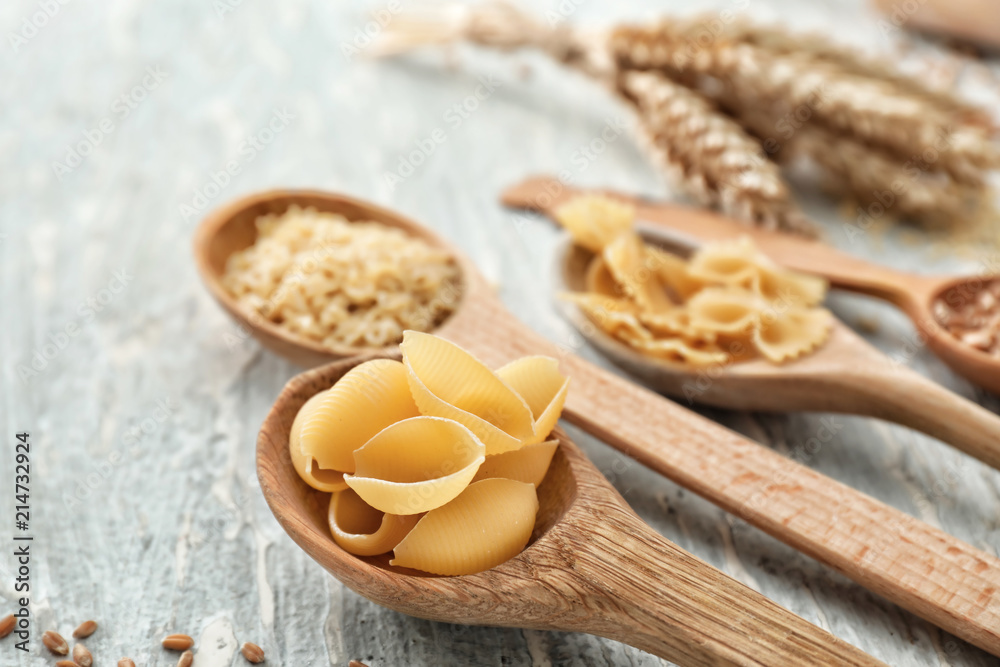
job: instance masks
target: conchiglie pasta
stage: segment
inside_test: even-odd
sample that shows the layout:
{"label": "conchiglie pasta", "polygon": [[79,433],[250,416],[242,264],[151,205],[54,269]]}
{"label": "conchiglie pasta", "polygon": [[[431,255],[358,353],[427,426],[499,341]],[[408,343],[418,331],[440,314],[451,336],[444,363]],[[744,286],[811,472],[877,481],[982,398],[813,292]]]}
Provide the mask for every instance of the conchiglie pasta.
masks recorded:
{"label": "conchiglie pasta", "polygon": [[[333,387],[310,398],[298,411],[289,435],[289,449],[294,470],[314,489],[331,492],[327,520],[332,538],[345,551],[363,557],[394,552],[393,565],[444,575],[472,573],[493,567],[522,551],[533,531],[538,505],[535,488],[543,482],[558,446],[557,440],[546,440],[560,417],[570,384],[554,358],[538,356],[516,359],[494,372],[459,347],[432,335],[404,332],[403,362],[382,359],[363,363],[344,374]],[[321,468],[314,455],[336,463],[341,469]],[[477,434],[491,438],[492,450]]]}
{"label": "conchiglie pasta", "polygon": [[448,504],[427,513],[397,546],[390,564],[448,576],[474,574],[499,565],[521,552],[529,540],[533,530],[539,502],[533,484],[508,479],[494,478],[473,483],[460,495]]}
{"label": "conchiglie pasta", "polygon": [[534,421],[532,437],[523,444],[538,444],[550,434],[563,410],[569,386],[569,379],[560,374],[557,360],[550,357],[540,356],[529,356],[512,362],[497,370],[497,375],[524,399],[532,413]]}
{"label": "conchiglie pasta", "polygon": [[314,458],[303,453],[300,443],[300,433],[302,424],[312,413],[323,399],[324,391],[312,396],[300,409],[292,425],[289,436],[289,453],[294,468],[301,478],[310,486],[320,491],[333,492],[348,488],[343,479],[343,472],[332,470],[325,470],[321,468]]}
{"label": "conchiglie pasta", "polygon": [[350,553],[361,556],[374,556],[392,551],[417,523],[421,515],[400,516],[384,513],[370,506],[351,489],[347,489],[332,494],[328,514],[328,521],[334,540],[344,549]]}
{"label": "conchiglie pasta", "polygon": [[524,446],[519,450],[486,457],[473,479],[473,483],[483,479],[496,478],[509,479],[532,484],[537,488],[544,479],[555,452],[558,447],[558,440],[549,440],[544,442]]}
{"label": "conchiglie pasta", "polygon": [[410,389],[421,413],[453,420],[469,428],[485,444],[488,455],[514,450],[534,437],[533,415],[522,397],[485,365],[460,347],[436,336],[407,330],[400,348],[407,368]]}
{"label": "conchiglie pasta", "polygon": [[421,416],[400,421],[385,428],[354,453],[356,468],[355,475],[345,475],[344,480],[366,503],[383,512],[398,515],[412,515],[440,507],[458,496],[472,479],[485,458],[485,447],[471,431],[455,421],[436,417]]}
{"label": "conchiglie pasta", "polygon": [[303,419],[299,436],[302,455],[314,458],[322,468],[351,473],[355,469],[354,452],[380,431],[391,424],[418,415],[419,411],[409,391],[406,369],[401,362],[388,359],[376,359],[361,364],[350,370],[329,390],[323,393],[315,406]]}

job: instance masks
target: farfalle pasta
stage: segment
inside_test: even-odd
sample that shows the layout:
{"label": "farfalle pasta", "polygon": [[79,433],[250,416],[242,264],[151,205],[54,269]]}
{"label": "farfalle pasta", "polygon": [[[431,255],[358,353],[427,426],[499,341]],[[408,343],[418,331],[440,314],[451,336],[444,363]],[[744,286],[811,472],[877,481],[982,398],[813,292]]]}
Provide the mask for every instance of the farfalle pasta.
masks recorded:
{"label": "farfalle pasta", "polygon": [[302,406],[292,425],[289,440],[291,460],[301,479],[317,490],[331,492],[328,519],[332,537],[344,550],[362,557],[394,552],[391,564],[441,575],[471,574],[498,565],[521,551],[531,537],[538,505],[535,489],[542,483],[559,444],[549,437],[562,411],[569,385],[554,359],[537,355],[515,360],[494,372],[457,345],[429,334],[407,331],[402,338],[403,362],[381,358],[357,365],[329,389],[314,396]]}
{"label": "farfalle pasta", "polygon": [[645,243],[632,228],[634,210],[621,202],[589,194],[572,200],[558,209],[555,215],[580,246],[594,253],[584,277],[585,291],[561,296],[574,304],[603,332],[643,354],[699,367],[760,358],[778,364],[806,355],[824,343],[832,325],[832,314],[818,306],[826,295],[827,283],[822,279],[785,270],[766,257],[747,238],[705,245],[687,260]]}
{"label": "farfalle pasta", "polygon": [[829,318],[825,311],[796,307],[775,318],[762,318],[760,324],[754,332],[754,345],[765,357],[776,363],[795,358],[813,350],[826,335],[829,325]]}

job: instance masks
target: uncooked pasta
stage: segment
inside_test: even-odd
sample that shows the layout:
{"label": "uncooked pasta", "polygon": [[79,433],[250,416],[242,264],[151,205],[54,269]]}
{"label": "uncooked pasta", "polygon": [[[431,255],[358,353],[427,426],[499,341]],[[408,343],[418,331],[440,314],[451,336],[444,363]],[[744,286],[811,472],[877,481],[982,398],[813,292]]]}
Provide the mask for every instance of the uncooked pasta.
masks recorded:
{"label": "uncooked pasta", "polygon": [[479,572],[499,565],[521,552],[530,538],[539,506],[534,485],[510,479],[494,478],[473,483],[454,501],[440,508],[428,512],[396,547],[390,564],[417,569],[441,575],[459,575]]}
{"label": "uncooked pasta", "polygon": [[831,313],[819,307],[828,287],[823,279],[784,270],[762,254],[748,238],[708,244],[686,260],[644,242],[631,226],[635,211],[622,202],[609,203],[599,196],[590,195],[572,200],[557,209],[556,216],[578,245],[594,253],[583,279],[586,291],[562,295],[602,331],[642,354],[695,366],[705,366],[761,358],[777,363],[793,360],[817,348],[827,339],[832,323]]}
{"label": "uncooked pasta", "polygon": [[367,503],[380,511],[400,515],[413,515],[439,507],[456,498],[470,482],[485,459],[485,447],[467,428],[452,420],[426,416],[419,416],[392,424],[378,433],[355,452],[356,474],[344,476],[344,481]]}
{"label": "uncooked pasta", "polygon": [[221,283],[245,310],[274,323],[307,340],[327,346],[342,345],[364,348],[389,346],[400,342],[404,330],[432,331],[456,308],[460,293],[459,270],[449,253],[394,227],[371,221],[349,221],[341,215],[293,206],[284,213],[261,216],[256,222],[258,234],[254,244],[229,256]]}
{"label": "uncooked pasta", "polygon": [[347,552],[363,557],[393,552],[391,564],[441,575],[470,574],[494,567],[520,552],[531,537],[538,505],[535,489],[543,482],[559,442],[549,438],[563,409],[569,384],[553,358],[538,356],[520,358],[494,371],[457,345],[427,333],[406,331],[402,340],[403,362],[378,358],[355,366],[334,385],[311,398],[296,415],[289,438],[291,460],[301,479],[317,490],[331,492],[328,520],[333,540]]}

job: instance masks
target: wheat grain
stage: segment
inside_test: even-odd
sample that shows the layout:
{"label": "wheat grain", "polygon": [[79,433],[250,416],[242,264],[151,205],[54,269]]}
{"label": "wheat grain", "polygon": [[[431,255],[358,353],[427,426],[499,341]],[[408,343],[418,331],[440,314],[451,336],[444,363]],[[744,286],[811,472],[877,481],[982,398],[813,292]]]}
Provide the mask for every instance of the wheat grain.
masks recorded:
{"label": "wheat grain", "polygon": [[82,644],[77,643],[73,648],[72,655],[74,662],[76,662],[79,667],[92,667],[93,663],[93,658],[91,652]]}
{"label": "wheat grain", "polygon": [[0,639],[1,639],[11,634],[14,630],[16,626],[16,617],[12,614],[10,614],[0,619]]}
{"label": "wheat grain", "polygon": [[98,626],[96,622],[92,620],[87,620],[80,624],[74,631],[72,635],[74,638],[81,639],[89,637],[96,631]]}
{"label": "wheat grain", "polygon": [[264,652],[258,645],[248,642],[242,644],[241,653],[248,662],[255,664],[263,663],[265,660]]}
{"label": "wheat grain", "polygon": [[194,640],[190,636],[183,634],[171,634],[163,639],[162,644],[164,649],[176,651],[184,651],[191,648],[194,644]]}
{"label": "wheat grain", "polygon": [[55,632],[50,630],[45,632],[42,636],[42,643],[52,654],[63,656],[68,655],[69,651],[68,644],[62,636]]}

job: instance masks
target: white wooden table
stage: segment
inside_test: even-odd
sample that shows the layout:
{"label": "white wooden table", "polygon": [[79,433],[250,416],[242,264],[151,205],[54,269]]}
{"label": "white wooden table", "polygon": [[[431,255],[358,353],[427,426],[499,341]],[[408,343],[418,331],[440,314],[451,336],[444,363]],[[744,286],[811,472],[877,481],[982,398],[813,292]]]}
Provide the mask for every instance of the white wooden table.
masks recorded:
{"label": "white wooden table", "polygon": [[[14,433],[31,432],[32,653],[14,653],[11,638],[0,642],[0,665],[50,665],[37,640],[46,628],[69,633],[78,621],[94,617],[102,626],[88,643],[103,666],[129,654],[141,665],[174,665],[157,641],[168,632],[186,632],[199,640],[198,667],[240,664],[236,646],[247,640],[264,646],[270,665],[342,665],[354,657],[374,665],[656,665],[663,661],[623,645],[589,636],[438,624],[389,612],[346,590],[294,545],[271,516],[255,484],[254,445],[257,429],[281,386],[298,370],[242,336],[200,285],[189,254],[192,231],[206,208],[255,190],[279,186],[327,188],[382,202],[421,220],[459,244],[497,284],[507,305],[534,329],[597,360],[553,310],[548,264],[558,233],[541,221],[521,218],[497,206],[499,189],[528,174],[569,169],[576,184],[609,186],[662,197],[672,196],[630,138],[628,113],[588,82],[532,55],[503,56],[462,49],[382,63],[344,56],[372,10],[396,5],[321,2],[78,0],[65,5],[21,0],[0,4],[0,50],[0,371],[3,375],[0,415],[0,616],[14,607]],[[645,520],[679,545],[852,644],[894,665],[996,666],[1000,661],[912,616],[571,428],[574,437]],[[835,417],[836,434],[806,463],[994,554],[1000,549],[1000,476],[926,436],[870,419]],[[814,28],[874,52],[893,52],[898,33],[886,33],[863,1],[713,0],[699,5]],[[973,270],[998,258],[996,248],[978,247],[956,255],[913,241],[914,233],[875,234],[849,242],[834,203],[812,195],[806,204],[839,246],[891,265],[923,271]],[[1000,403],[957,377],[913,342],[915,333],[900,314],[862,298],[834,295],[831,306],[879,347],[948,387],[997,411]],[[705,414],[784,453],[819,431],[824,415],[765,415],[706,410]],[[573,21],[597,23],[693,10],[683,0],[605,3],[566,0]],[[997,94],[986,64],[964,67],[961,85],[971,96],[995,105]],[[386,175],[438,128],[442,137],[412,174],[391,185]],[[957,60],[932,45],[921,50],[941,68],[918,67],[925,78],[947,77]],[[580,151],[609,123],[627,128],[591,160]],[[231,161],[240,173],[222,176]]]}

